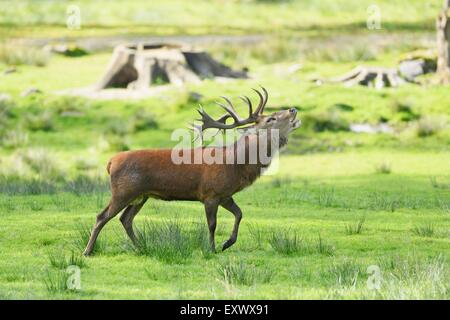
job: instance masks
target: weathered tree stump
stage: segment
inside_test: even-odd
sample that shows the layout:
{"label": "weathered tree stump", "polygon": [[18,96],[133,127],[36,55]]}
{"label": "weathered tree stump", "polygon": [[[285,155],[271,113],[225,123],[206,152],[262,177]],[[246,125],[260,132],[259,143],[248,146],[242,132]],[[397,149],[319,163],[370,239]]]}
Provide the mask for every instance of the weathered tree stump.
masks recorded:
{"label": "weathered tree stump", "polygon": [[378,89],[385,87],[396,87],[404,83],[406,81],[399,75],[397,70],[393,68],[371,67],[366,67],[358,66],[349,72],[339,77],[325,81],[327,82],[338,83],[342,83],[346,86],[362,85],[365,86],[374,87]]}
{"label": "weathered tree stump", "polygon": [[140,44],[138,45],[122,45],[115,48],[113,55],[105,73],[99,81],[94,85],[94,89],[99,90],[109,88],[127,88],[139,90],[146,89],[153,84],[169,83],[180,84],[187,82],[195,82],[207,78],[221,77],[236,78],[247,78],[247,73],[244,71],[236,71],[214,60],[209,54],[178,45],[168,44]]}

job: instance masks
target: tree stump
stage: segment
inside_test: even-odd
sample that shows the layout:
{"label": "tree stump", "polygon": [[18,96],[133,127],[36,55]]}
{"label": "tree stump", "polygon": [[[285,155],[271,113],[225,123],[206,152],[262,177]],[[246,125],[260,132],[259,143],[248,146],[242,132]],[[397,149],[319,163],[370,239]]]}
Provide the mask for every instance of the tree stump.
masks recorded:
{"label": "tree stump", "polygon": [[440,13],[438,17],[436,22],[437,34],[437,43],[438,55],[437,70],[439,81],[443,84],[450,83],[450,26],[449,22],[450,8],[450,0],[444,0],[444,9]]}
{"label": "tree stump", "polygon": [[374,87],[378,89],[386,87],[396,87],[404,83],[406,81],[399,75],[397,70],[393,68],[371,67],[366,67],[358,66],[346,74],[340,77],[335,78],[327,81],[327,82],[338,83],[344,83],[344,85],[350,87],[350,86],[359,85]]}
{"label": "tree stump", "polygon": [[182,84],[185,82],[199,82],[201,79],[219,77],[236,78],[247,78],[247,71],[236,71],[213,59],[210,55],[205,52],[194,50],[180,45],[168,44],[139,44],[137,45],[120,45],[114,49],[113,55],[102,78],[94,85],[94,89],[99,90],[109,88],[126,88],[138,90],[146,90],[150,85],[166,83]]}

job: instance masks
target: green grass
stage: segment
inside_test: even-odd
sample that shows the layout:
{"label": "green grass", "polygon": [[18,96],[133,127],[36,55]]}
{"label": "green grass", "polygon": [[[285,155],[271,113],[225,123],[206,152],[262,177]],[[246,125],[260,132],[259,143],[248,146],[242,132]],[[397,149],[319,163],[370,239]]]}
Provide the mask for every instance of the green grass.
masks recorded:
{"label": "green grass", "polygon": [[[80,237],[77,233],[81,225],[92,226],[100,209],[95,194],[60,193],[66,203],[63,207],[49,194],[0,196],[1,219],[0,225],[2,253],[0,263],[0,292],[11,297],[20,297],[26,294],[25,287],[34,292],[36,297],[123,298],[177,298],[189,296],[196,298],[326,298],[333,287],[333,298],[414,298],[448,298],[448,278],[449,240],[446,234],[450,226],[450,220],[443,203],[448,204],[449,190],[433,188],[429,181],[429,173],[437,176],[441,182],[450,180],[450,176],[443,174],[450,154],[396,153],[390,154],[396,166],[396,172],[389,175],[376,175],[370,162],[386,155],[379,152],[366,153],[320,154],[301,156],[284,156],[281,161],[279,177],[290,171],[291,183],[274,187],[272,182],[277,176],[264,177],[255,185],[235,197],[245,214],[237,243],[228,251],[205,257],[200,247],[191,243],[195,237],[203,238],[201,230],[191,222],[201,220],[204,233],[206,226],[202,206],[198,203],[149,201],[136,219],[138,230],[147,223],[156,227],[147,229],[146,237],[155,241],[143,254],[136,254],[129,243],[117,218],[106,226],[99,239],[105,246],[87,261],[88,268],[81,268],[82,292],[48,293],[45,283],[46,273],[29,273],[33,268],[44,269],[49,265],[48,254],[62,249],[69,254]],[[273,234],[292,240],[292,233],[285,233],[287,225],[307,243],[301,254],[286,254],[270,246]],[[367,274],[364,270],[371,264],[379,266],[386,281],[378,295],[366,288]],[[217,235],[217,243],[227,239],[234,223],[231,215],[220,209]],[[343,231],[347,225],[355,223],[362,216],[367,216],[364,232],[355,236],[349,236]],[[418,226],[426,225],[430,220],[434,226],[434,234],[426,237],[416,235],[412,230]],[[334,190],[334,200],[331,204],[317,201],[325,185]],[[382,202],[384,198],[399,199],[394,211]],[[427,276],[425,271],[431,268],[438,275],[439,283]],[[73,253],[80,254],[87,240],[85,236]],[[38,202],[43,209],[35,212],[27,203]],[[354,274],[352,270],[359,270],[356,289],[352,289]],[[405,289],[388,293],[396,283]],[[270,281],[265,281],[264,269],[270,270]],[[379,200],[370,199],[375,191],[380,192]],[[190,243],[187,250],[176,250],[186,243]],[[259,232],[250,231],[248,225],[257,226]],[[427,261],[440,257],[437,263]],[[255,237],[262,243],[256,247]],[[435,286],[439,291],[432,291],[430,286]],[[103,204],[109,199],[105,193]],[[424,156],[432,162],[423,162]]]}
{"label": "green grass", "polygon": [[[353,0],[325,1],[284,1],[279,3],[275,1],[210,1],[198,0],[186,2],[179,0],[151,2],[140,0],[129,1],[125,7],[118,1],[93,1],[82,0],[77,2],[81,12],[81,30],[71,30],[66,27],[66,9],[73,2],[63,1],[41,1],[21,0],[18,5],[12,6],[5,5],[0,16],[3,35],[17,37],[26,34],[27,36],[68,37],[119,34],[180,34],[210,34],[249,33],[298,31],[319,33],[331,30],[347,31],[366,26],[367,8],[374,2]],[[413,30],[434,29],[434,22],[440,3],[425,3],[421,0],[392,2],[385,0],[379,0],[378,4],[382,15],[382,25],[383,29],[409,31]],[[97,12],[104,8],[104,13],[100,17]],[[221,10],[217,10],[218,5]]]}

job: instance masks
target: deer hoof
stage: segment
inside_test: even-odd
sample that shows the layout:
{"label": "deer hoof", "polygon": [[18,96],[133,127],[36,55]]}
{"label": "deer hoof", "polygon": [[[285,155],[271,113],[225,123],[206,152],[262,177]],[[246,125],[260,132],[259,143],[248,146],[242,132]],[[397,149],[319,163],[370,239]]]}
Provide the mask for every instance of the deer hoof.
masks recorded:
{"label": "deer hoof", "polygon": [[224,251],[234,244],[235,242],[236,241],[232,241],[230,238],[229,240],[225,241],[222,246],[222,251]]}

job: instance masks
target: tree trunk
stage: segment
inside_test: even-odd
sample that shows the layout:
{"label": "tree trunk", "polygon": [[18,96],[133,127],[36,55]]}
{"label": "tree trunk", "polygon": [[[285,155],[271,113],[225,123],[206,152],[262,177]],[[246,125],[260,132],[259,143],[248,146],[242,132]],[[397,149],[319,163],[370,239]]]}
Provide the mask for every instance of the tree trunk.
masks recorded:
{"label": "tree trunk", "polygon": [[450,0],[444,0],[444,9],[440,13],[437,19],[436,25],[437,27],[437,44],[438,54],[437,71],[440,82],[444,84],[450,83],[450,25],[449,21],[450,15]]}
{"label": "tree trunk", "polygon": [[102,78],[94,85],[94,89],[99,90],[112,87],[127,88],[137,90],[146,90],[150,85],[164,83],[182,84],[185,82],[195,82],[201,79],[218,77],[239,78],[248,78],[246,71],[237,71],[230,68],[215,60],[207,53],[183,47],[179,45],[165,44],[139,44],[137,45],[120,45],[115,48],[112,58]]}

